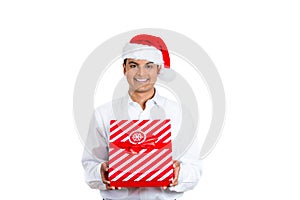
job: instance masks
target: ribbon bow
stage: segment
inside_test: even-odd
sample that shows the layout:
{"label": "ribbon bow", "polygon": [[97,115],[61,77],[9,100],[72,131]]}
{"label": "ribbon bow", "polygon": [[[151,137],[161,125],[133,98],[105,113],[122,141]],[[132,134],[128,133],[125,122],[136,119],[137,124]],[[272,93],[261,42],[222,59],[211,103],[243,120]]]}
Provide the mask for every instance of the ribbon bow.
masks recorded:
{"label": "ribbon bow", "polygon": [[157,142],[156,144],[156,142],[158,138],[154,136],[150,136],[152,137],[148,137],[143,143],[139,144],[133,144],[128,141],[130,140],[128,140],[124,142],[115,141],[114,144],[121,148],[122,148],[132,153],[133,154],[137,154],[143,149],[151,150],[154,149],[159,149],[165,146],[168,143]]}

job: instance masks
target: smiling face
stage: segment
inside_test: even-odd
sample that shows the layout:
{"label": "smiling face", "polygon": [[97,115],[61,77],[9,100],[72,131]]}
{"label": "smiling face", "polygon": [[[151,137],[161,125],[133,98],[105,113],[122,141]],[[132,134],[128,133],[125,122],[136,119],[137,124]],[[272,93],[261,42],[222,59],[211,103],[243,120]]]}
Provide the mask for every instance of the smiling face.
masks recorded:
{"label": "smiling face", "polygon": [[129,92],[145,93],[154,91],[154,85],[157,79],[157,77],[161,68],[161,66],[159,66],[150,61],[144,60],[126,59],[126,63],[123,64],[124,74],[126,76],[129,86]]}

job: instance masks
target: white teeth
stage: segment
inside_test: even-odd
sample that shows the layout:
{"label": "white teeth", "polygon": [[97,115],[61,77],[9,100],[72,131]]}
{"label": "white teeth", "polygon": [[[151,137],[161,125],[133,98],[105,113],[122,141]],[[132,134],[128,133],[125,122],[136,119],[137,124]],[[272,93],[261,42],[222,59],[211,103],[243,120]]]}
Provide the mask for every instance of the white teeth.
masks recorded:
{"label": "white teeth", "polygon": [[136,78],[136,80],[140,82],[144,82],[148,80],[146,79],[140,79]]}

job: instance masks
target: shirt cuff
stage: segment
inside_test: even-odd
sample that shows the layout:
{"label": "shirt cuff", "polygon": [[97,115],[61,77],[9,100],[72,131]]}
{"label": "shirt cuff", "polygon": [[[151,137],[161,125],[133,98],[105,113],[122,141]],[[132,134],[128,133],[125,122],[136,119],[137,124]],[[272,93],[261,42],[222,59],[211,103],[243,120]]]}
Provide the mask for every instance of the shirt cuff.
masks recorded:
{"label": "shirt cuff", "polygon": [[197,169],[188,164],[181,163],[178,179],[178,185],[171,187],[169,187],[170,192],[171,191],[178,192],[184,192],[190,190],[191,190],[196,186],[198,182],[200,177],[198,177]]}
{"label": "shirt cuff", "polygon": [[88,181],[88,185],[93,189],[95,189],[106,190],[106,186],[102,181],[101,170],[101,166],[103,162],[101,162],[101,163],[97,165],[95,172],[94,170],[94,175],[95,179],[90,181]]}

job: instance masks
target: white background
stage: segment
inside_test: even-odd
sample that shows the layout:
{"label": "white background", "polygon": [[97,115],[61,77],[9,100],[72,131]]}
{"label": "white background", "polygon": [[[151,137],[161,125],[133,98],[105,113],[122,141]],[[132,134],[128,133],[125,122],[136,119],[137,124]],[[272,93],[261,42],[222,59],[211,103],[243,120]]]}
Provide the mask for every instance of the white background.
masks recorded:
{"label": "white background", "polygon": [[187,192],[182,199],[299,199],[300,169],[299,155],[300,149],[299,141],[300,99],[299,90],[300,62],[299,58],[300,48],[299,7],[296,0],[276,1],[257,0],[247,1],[186,1],[182,2],[154,0],[145,2],[140,0],[122,1],[0,1],[0,90],[1,94],[0,115],[0,156],[1,160],[0,181],[0,199],[100,199],[99,191],[90,189],[84,182],[81,160],[82,145],[76,131],[72,113],[72,98],[75,81],[82,64],[89,54],[101,43],[117,34],[134,29],[151,27],[170,29],[183,34],[195,41],[206,51],[214,62],[222,78],[226,93],[227,107],[226,120],[222,136],[213,152],[204,161],[204,171],[201,182],[193,191]]}

